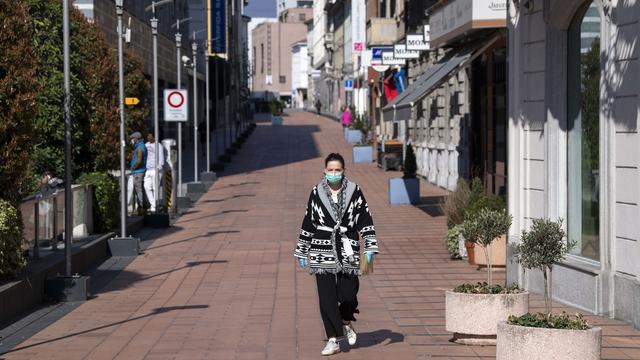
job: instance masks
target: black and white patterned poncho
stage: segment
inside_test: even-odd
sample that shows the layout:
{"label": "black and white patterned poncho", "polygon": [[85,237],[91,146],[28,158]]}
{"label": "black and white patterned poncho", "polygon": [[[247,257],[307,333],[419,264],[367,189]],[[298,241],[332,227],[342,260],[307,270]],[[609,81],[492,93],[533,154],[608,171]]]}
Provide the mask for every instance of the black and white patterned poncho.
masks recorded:
{"label": "black and white patterned poncho", "polygon": [[[339,272],[360,275],[359,263],[360,259],[360,243],[358,239],[358,232],[364,244],[364,251],[378,253],[378,248],[374,226],[368,205],[359,186],[344,178],[339,202],[343,204],[339,227],[337,227],[337,217],[336,210],[340,208],[333,201],[324,180],[313,188],[309,198],[294,256],[298,258],[308,258],[311,274],[334,273]],[[353,261],[349,261],[341,242],[344,237],[348,238],[353,252]]]}

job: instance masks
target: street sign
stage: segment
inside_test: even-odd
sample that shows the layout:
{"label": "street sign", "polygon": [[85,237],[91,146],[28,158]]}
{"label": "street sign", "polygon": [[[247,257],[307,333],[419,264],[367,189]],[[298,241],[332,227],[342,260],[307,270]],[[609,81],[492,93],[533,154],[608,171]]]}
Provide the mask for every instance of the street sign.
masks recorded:
{"label": "street sign", "polygon": [[419,51],[407,50],[405,44],[396,44],[398,45],[394,45],[394,58],[397,59],[412,59],[419,58]]}
{"label": "street sign", "polygon": [[357,54],[359,54],[363,52],[364,50],[364,43],[360,41],[355,41],[353,44],[353,52]]}
{"label": "street sign", "polygon": [[141,101],[138,98],[134,97],[126,97],[125,100],[125,105],[131,106],[136,105]]}
{"label": "street sign", "polygon": [[371,64],[374,65],[379,65],[383,64],[382,59],[382,53],[385,51],[393,51],[393,47],[390,47],[386,46],[384,47],[372,47],[371,50]]}
{"label": "street sign", "polygon": [[345,91],[353,91],[353,81],[352,79],[349,79],[345,80]]}
{"label": "street sign", "polygon": [[173,122],[188,121],[187,90],[173,89],[164,89],[164,117],[165,121],[169,122]]}
{"label": "street sign", "polygon": [[382,73],[386,72],[389,68],[389,65],[372,65],[372,68],[376,71]]}

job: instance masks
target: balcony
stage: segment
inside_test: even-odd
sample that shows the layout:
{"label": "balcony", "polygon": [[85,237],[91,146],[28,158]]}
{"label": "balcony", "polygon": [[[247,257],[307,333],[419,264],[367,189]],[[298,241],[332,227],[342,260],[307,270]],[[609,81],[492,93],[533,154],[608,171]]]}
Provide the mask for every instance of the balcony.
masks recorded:
{"label": "balcony", "polygon": [[367,47],[374,46],[393,45],[397,41],[398,35],[398,28],[396,20],[393,18],[370,18],[367,22],[366,33],[367,43]]}

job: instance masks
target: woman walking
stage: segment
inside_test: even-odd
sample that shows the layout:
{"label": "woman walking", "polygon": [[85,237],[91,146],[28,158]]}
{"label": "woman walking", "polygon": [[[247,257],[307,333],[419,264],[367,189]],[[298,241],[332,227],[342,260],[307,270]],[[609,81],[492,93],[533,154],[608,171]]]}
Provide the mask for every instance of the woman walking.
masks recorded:
{"label": "woman walking", "polygon": [[345,169],[343,156],[334,152],[325,159],[324,177],[311,191],[296,248],[294,254],[301,268],[305,268],[308,263],[311,274],[316,276],[321,316],[323,321],[328,341],[321,353],[326,356],[341,352],[337,339],[346,335],[349,345],[355,345],[357,338],[352,322],[356,320],[353,314],[358,313],[357,293],[359,288],[360,262],[360,244],[358,237],[358,232],[364,244],[364,253],[370,264],[378,249],[375,230],[366,200],[358,185],[348,180],[344,175]]}

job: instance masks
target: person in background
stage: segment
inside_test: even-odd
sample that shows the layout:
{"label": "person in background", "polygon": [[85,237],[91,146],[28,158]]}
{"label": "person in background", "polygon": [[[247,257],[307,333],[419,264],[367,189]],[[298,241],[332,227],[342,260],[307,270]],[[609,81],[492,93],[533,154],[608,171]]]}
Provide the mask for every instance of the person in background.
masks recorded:
{"label": "person in background", "polygon": [[353,118],[350,110],[349,107],[345,106],[344,105],[341,117],[341,121],[343,128],[348,127],[351,125]]}
{"label": "person in background", "polygon": [[317,113],[318,118],[321,112],[321,108],[322,104],[319,98],[318,98],[315,103],[316,113],[317,111]]}
{"label": "person in background", "polygon": [[136,191],[138,215],[144,215],[144,209],[143,181],[146,170],[147,150],[146,148],[140,132],[133,132],[130,137],[131,143],[133,147],[130,165],[130,179],[129,195],[130,193],[129,202],[133,201],[132,200],[133,191]]}
{"label": "person in background", "polygon": [[[150,212],[157,212],[157,204],[162,198],[162,193],[163,189],[162,185],[163,177],[163,168],[165,160],[164,153],[164,148],[162,144],[158,144],[158,154],[156,154],[156,142],[153,133],[147,133],[147,142],[145,145],[147,153],[146,170],[144,178],[144,187],[147,198],[150,204]],[[157,173],[157,188],[156,186],[155,177]]]}

